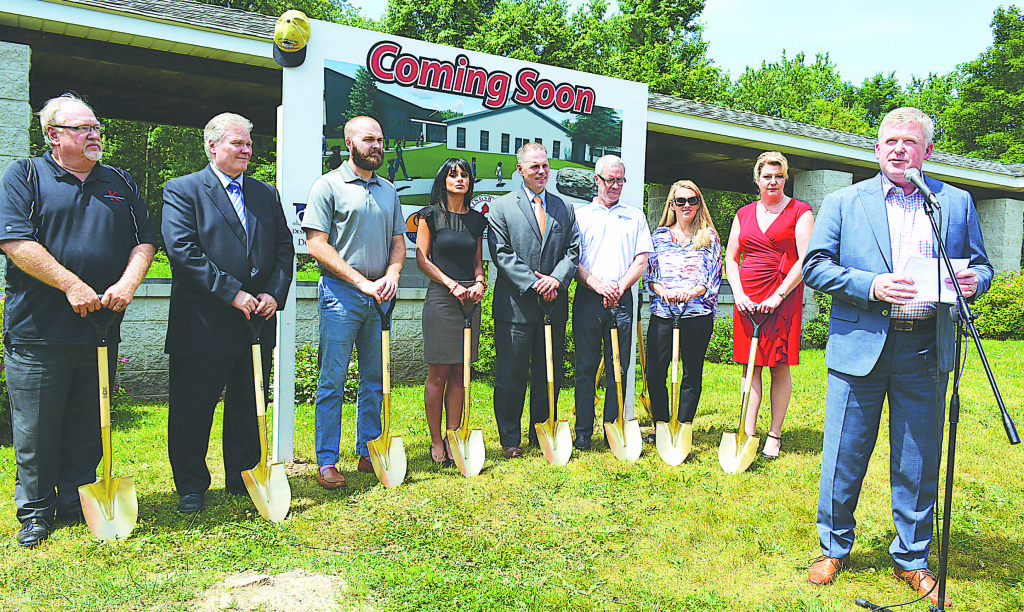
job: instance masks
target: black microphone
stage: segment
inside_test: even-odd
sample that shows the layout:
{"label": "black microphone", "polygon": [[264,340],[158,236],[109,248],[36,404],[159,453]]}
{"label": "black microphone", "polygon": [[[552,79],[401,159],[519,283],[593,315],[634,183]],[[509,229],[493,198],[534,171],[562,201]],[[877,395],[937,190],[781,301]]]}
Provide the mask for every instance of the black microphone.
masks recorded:
{"label": "black microphone", "polygon": [[903,177],[917,187],[924,197],[926,201],[939,210],[940,205],[936,196],[927,185],[919,169],[912,167],[904,170]]}
{"label": "black microphone", "polygon": [[892,612],[891,608],[884,606],[878,606],[872,603],[865,599],[861,598],[856,598],[855,602],[859,607],[866,608],[873,611],[878,612]]}

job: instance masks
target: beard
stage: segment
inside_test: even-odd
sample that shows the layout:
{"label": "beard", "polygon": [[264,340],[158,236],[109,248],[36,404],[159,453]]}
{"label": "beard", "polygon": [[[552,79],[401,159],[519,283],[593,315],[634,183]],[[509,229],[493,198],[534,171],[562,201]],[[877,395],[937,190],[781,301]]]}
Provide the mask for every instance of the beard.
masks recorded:
{"label": "beard", "polygon": [[360,168],[369,171],[375,171],[383,165],[383,155],[371,153],[365,155],[356,147],[352,147],[351,156],[354,164]]}
{"label": "beard", "polygon": [[101,159],[103,154],[102,150],[96,151],[90,150],[84,152],[83,156],[90,161],[95,162],[99,162]]}

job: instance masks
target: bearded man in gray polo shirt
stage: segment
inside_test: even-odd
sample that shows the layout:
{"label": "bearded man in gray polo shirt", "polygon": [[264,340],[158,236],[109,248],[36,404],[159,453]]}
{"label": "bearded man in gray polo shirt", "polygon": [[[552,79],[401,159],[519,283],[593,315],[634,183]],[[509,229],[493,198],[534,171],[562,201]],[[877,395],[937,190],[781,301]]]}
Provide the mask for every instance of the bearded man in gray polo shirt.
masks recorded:
{"label": "bearded man in gray polo shirt", "polygon": [[345,479],[336,466],[339,460],[341,415],[345,380],[353,347],[357,350],[360,379],[358,390],[355,451],[359,457],[357,469],[364,472],[373,472],[366,442],[381,435],[381,407],[383,399],[383,373],[380,319],[373,302],[386,302],[395,298],[399,276],[404,260],[404,219],[394,185],[374,173],[383,163],[383,133],[377,121],[363,115],[349,120],[344,127],[345,141],[351,156],[341,166],[318,179],[311,189],[304,215],[302,226],[306,233],[309,254],[315,258],[322,272],[319,284],[320,359],[321,365],[315,409],[315,442],[318,466],[317,481],[324,488],[331,489],[346,485]]}

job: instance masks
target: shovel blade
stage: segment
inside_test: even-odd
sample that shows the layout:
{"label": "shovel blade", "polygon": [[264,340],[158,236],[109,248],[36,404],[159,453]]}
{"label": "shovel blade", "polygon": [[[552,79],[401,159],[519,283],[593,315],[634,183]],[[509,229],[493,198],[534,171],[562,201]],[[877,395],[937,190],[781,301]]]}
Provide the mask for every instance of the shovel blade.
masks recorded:
{"label": "shovel blade", "polygon": [[387,438],[378,438],[367,442],[371,461],[374,471],[380,482],[387,488],[393,488],[399,486],[404,481],[407,471],[407,459],[402,438],[398,436],[394,436]]}
{"label": "shovel blade", "polygon": [[83,513],[87,524],[94,535],[102,540],[126,539],[135,527],[138,515],[138,502],[133,477],[129,476],[110,480],[101,479],[94,483],[80,486],[79,492]]}
{"label": "shovel blade", "polygon": [[635,418],[630,420],[616,421],[604,424],[606,440],[614,456],[621,461],[636,462],[642,453],[642,438],[638,422]]}
{"label": "shovel blade", "polygon": [[290,509],[291,493],[283,462],[266,466],[258,466],[252,469],[243,471],[241,475],[251,499],[261,516],[270,521],[276,523],[283,521]]}
{"label": "shovel blade", "polygon": [[725,432],[719,447],[719,461],[722,468],[727,474],[736,474],[741,473],[748,469],[755,457],[759,442],[759,436],[747,436],[742,441],[739,434]]}
{"label": "shovel blade", "polygon": [[687,458],[691,451],[692,443],[692,423],[678,423],[675,428],[671,422],[656,422],[656,447],[659,455],[665,463],[671,466],[678,466]]}
{"label": "shovel blade", "polygon": [[478,429],[469,430],[468,438],[464,441],[457,430],[448,430],[447,435],[449,446],[453,454],[453,458],[460,472],[467,478],[475,477],[479,474],[484,464],[486,455],[482,430]]}
{"label": "shovel blade", "polygon": [[567,464],[572,454],[572,438],[570,429],[567,421],[556,421],[552,432],[545,423],[537,423],[535,427],[538,434],[538,440],[546,460],[552,465],[563,466]]}

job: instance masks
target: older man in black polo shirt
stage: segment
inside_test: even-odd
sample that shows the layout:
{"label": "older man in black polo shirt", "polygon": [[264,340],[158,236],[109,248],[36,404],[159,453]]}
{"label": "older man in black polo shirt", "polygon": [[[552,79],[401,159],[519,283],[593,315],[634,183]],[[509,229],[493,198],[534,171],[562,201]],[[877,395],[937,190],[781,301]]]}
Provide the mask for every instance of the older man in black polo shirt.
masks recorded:
{"label": "older man in black polo shirt", "polygon": [[[101,454],[96,333],[85,317],[101,308],[121,312],[129,305],[155,254],[155,243],[145,203],[129,173],[101,164],[103,128],[88,105],[69,93],[48,101],[39,114],[42,131],[52,150],[37,158],[19,160],[8,167],[0,179],[0,247],[7,256],[4,355],[11,406],[17,471],[15,499],[20,527],[18,544],[31,548],[46,539],[56,520],[81,520],[78,486],[95,481]],[[110,330],[110,371],[114,371],[120,329]]]}

